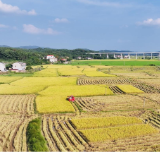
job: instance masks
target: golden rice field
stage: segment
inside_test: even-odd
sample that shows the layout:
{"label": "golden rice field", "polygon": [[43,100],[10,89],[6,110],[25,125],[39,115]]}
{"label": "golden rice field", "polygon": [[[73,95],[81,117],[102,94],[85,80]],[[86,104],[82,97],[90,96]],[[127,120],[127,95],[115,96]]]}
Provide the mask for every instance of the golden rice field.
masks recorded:
{"label": "golden rice field", "polygon": [[11,83],[11,85],[18,86],[40,86],[38,85],[42,86],[40,85],[45,86],[61,86],[66,85],[64,86],[72,85],[76,85],[77,78],[75,77],[24,77],[23,79],[15,81],[16,82]]}
{"label": "golden rice field", "polygon": [[57,77],[58,76],[57,69],[50,69],[46,68],[48,69],[44,69],[40,71],[36,72],[35,72],[33,76],[36,77]]}
{"label": "golden rice field", "polygon": [[76,86],[51,86],[44,90],[38,93],[41,95],[49,96],[53,95],[51,96],[68,96],[72,95],[77,96],[90,96],[101,95],[105,95],[105,93],[108,95],[113,95],[113,93],[108,87],[107,90],[107,94],[106,91],[106,86],[104,85],[94,86],[96,85],[84,86],[78,86],[74,85]]}
{"label": "golden rice field", "polygon": [[120,139],[131,137],[135,137],[145,135],[149,135],[154,134],[159,132],[158,129],[156,129],[151,126],[147,124],[134,124],[136,125],[122,126],[113,127],[105,128],[92,129],[80,130],[80,131],[87,139],[88,141],[93,142],[101,142],[109,140],[116,140],[122,138]]}
{"label": "golden rice field", "polygon": [[83,74],[84,72],[86,76],[91,77],[115,77],[115,75],[106,74],[100,71],[97,71],[97,68],[86,68],[85,70],[84,68]]}
{"label": "golden rice field", "polygon": [[0,76],[0,83],[10,83],[17,80],[21,79],[23,77],[10,77],[2,76],[4,77]]}
{"label": "golden rice field", "polygon": [[[0,76],[0,151],[10,151],[17,152],[28,151],[26,132],[27,127],[29,122],[39,116],[42,119],[41,130],[46,141],[49,151],[56,152],[66,152],[111,151],[135,151],[139,150],[143,151],[148,149],[151,151],[156,151],[160,150],[160,147],[156,147],[155,145],[159,145],[160,140],[159,136],[160,122],[160,108],[159,93],[157,88],[157,94],[151,94],[149,89],[146,89],[148,94],[145,93],[140,89],[144,87],[149,87],[154,90],[153,86],[147,86],[142,83],[141,87],[136,88],[140,82],[145,82],[150,85],[152,83],[152,79],[136,79],[126,78],[128,73],[133,70],[131,74],[146,74],[145,78],[150,77],[154,78],[155,74],[153,73],[159,74],[159,70],[155,72],[155,68],[152,68],[153,72],[150,72],[149,68],[133,67],[114,67],[98,65],[94,66],[49,65],[44,65],[43,70],[33,73],[29,73],[29,77],[25,77],[26,74],[21,73],[23,77],[19,76],[15,77],[10,73],[12,77]],[[110,88],[114,87],[116,87],[124,93],[122,94],[114,94]],[[72,95],[77,99],[71,104],[66,98]],[[116,74],[114,73],[126,75],[123,77],[117,77],[110,74]],[[158,79],[157,75],[153,81],[158,87]],[[98,70],[98,69],[104,70],[104,73]],[[125,93],[136,93],[134,94],[124,94]],[[155,111],[150,115],[151,110]],[[78,81],[79,78],[84,81]],[[35,114],[37,110],[39,114]]]}
{"label": "golden rice field", "polygon": [[64,68],[60,68],[58,69],[59,75],[64,76],[78,75],[84,75],[83,71],[82,73],[83,69],[83,68],[72,67],[68,68],[70,67],[65,68],[64,66]]}
{"label": "golden rice field", "polygon": [[36,100],[37,110],[40,113],[60,113],[75,112],[74,108],[73,107],[70,102],[66,100],[66,96],[43,96],[39,95],[41,96],[37,96]]}
{"label": "golden rice field", "polygon": [[131,85],[118,85],[116,86],[124,92],[127,93],[144,93],[144,92],[135,87],[134,87]]}
{"label": "golden rice field", "polygon": [[113,126],[119,125],[136,124],[141,124],[142,122],[143,121],[135,117],[122,117],[116,116],[116,117],[94,118],[90,118],[76,119],[72,119],[71,121],[72,123],[78,130],[92,128],[99,128]]}
{"label": "golden rice field", "polygon": [[2,95],[9,94],[13,95],[22,94],[22,95],[25,94],[32,94],[37,93],[45,88],[45,86],[33,86],[35,87],[31,86],[15,86],[7,84],[4,84],[0,85],[0,94]]}

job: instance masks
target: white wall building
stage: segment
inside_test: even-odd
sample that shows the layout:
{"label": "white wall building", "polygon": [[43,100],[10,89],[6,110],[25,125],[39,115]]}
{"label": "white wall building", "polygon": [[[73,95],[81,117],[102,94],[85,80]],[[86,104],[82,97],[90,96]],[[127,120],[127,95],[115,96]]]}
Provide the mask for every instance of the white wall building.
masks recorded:
{"label": "white wall building", "polygon": [[54,57],[54,55],[47,55],[46,59],[47,59],[51,62],[53,62],[51,63],[57,62],[57,58]]}
{"label": "white wall building", "polygon": [[6,68],[4,63],[0,63],[0,71],[2,71],[2,72],[6,71]]}
{"label": "white wall building", "polygon": [[15,62],[17,63],[13,63],[12,66],[12,70],[16,70],[23,71],[26,69],[26,63],[20,62]]}

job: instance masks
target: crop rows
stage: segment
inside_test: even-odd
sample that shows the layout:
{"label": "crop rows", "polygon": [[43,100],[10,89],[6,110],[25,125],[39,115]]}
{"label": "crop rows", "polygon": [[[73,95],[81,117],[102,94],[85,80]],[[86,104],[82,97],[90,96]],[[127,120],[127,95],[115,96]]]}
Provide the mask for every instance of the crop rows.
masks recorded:
{"label": "crop rows", "polygon": [[[135,79],[103,79],[105,78],[97,79],[93,79],[79,78],[77,84],[80,85],[90,85],[105,84],[109,85],[124,84],[128,84],[132,85],[137,88],[141,90],[146,93],[160,93],[160,88],[157,86],[153,86],[155,85],[148,84],[144,82],[139,81]],[[124,93],[120,91],[115,91],[118,90],[114,87],[110,86],[110,88],[113,92],[114,93]]]}
{"label": "crop rows", "polygon": [[91,146],[88,151],[91,152],[99,151],[102,152],[146,152],[160,151],[160,135],[159,133],[157,134],[149,135],[136,137],[123,139],[119,139],[115,141],[108,141],[104,143],[90,143]]}
{"label": "crop rows", "polygon": [[150,85],[148,85],[141,83],[135,83],[131,85],[133,85],[133,86],[141,90],[146,93],[160,93],[160,89],[154,87]]}
{"label": "crop rows", "polygon": [[10,114],[14,113],[18,114],[16,113],[23,114],[34,114],[34,102],[35,96],[33,95],[4,95],[0,96],[0,114]]}
{"label": "crop rows", "polygon": [[79,134],[73,127],[68,120],[68,118],[67,117],[53,116],[44,116],[43,119],[42,128],[43,134],[48,144],[50,151],[55,152],[59,151],[62,152],[73,152],[84,151],[88,145]]}
{"label": "crop rows", "polygon": [[35,95],[0,95],[0,124],[1,122],[0,129],[0,151],[7,152],[26,152],[28,151],[27,147],[26,132],[27,127],[29,122],[34,119],[38,116],[34,114],[34,103]]}
{"label": "crop rows", "polygon": [[18,115],[11,116],[12,115],[8,116],[0,116],[1,125],[0,128],[0,151],[8,152],[25,152],[27,151],[26,136],[26,129],[28,125],[29,122],[37,116],[32,116],[28,118],[21,115],[22,116],[16,116]]}
{"label": "crop rows", "polygon": [[114,94],[124,94],[124,92],[116,86],[111,86],[109,87]]}
{"label": "crop rows", "polygon": [[[119,95],[117,96],[109,96],[105,97],[101,96],[95,97],[85,97],[77,98],[76,97],[75,102],[71,103],[73,106],[75,110],[77,115],[80,115],[83,111],[90,112],[110,111],[119,110],[133,110],[137,109],[142,110],[144,109],[144,98],[140,96],[128,95]],[[148,99],[146,99],[145,102],[146,102],[145,107],[145,109],[149,109],[154,107],[155,109],[158,108],[157,103],[154,102]]]}
{"label": "crop rows", "polygon": [[79,107],[80,110],[87,111],[101,111],[103,107],[105,104],[103,103],[104,104],[100,103],[96,103],[94,100],[85,98],[76,98],[75,102],[74,103],[75,105]]}
{"label": "crop rows", "polygon": [[150,113],[146,113],[143,118],[144,118],[145,123],[149,123],[154,126],[160,129],[160,115],[157,114],[153,112],[148,112]]}
{"label": "crop rows", "polygon": [[89,79],[83,78],[85,79],[80,78],[79,80],[78,78],[78,85],[89,85],[104,84],[130,84],[133,82],[129,79],[103,79],[105,78],[97,79]]}

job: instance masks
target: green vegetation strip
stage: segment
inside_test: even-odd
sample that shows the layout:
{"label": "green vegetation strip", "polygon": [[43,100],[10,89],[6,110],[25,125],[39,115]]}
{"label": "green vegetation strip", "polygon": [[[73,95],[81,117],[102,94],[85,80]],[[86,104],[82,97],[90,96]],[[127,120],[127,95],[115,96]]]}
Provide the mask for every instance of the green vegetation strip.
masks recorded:
{"label": "green vegetation strip", "polygon": [[72,63],[70,64],[75,65],[100,65],[115,66],[149,66],[154,65],[158,66],[160,65],[160,61],[156,60],[155,61],[151,60],[136,60],[130,61],[132,60],[128,61],[130,60],[96,60],[86,61],[80,60],[82,61],[72,61]]}
{"label": "green vegetation strip", "polygon": [[33,152],[47,152],[48,150],[45,139],[44,138],[41,133],[41,119],[39,118],[32,120],[29,124],[27,128],[27,142],[29,150]]}

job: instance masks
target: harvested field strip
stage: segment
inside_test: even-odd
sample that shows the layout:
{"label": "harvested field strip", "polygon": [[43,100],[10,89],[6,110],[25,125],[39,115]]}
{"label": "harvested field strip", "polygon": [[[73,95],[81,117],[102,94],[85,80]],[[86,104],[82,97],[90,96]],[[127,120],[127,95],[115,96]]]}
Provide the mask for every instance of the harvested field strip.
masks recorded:
{"label": "harvested field strip", "polygon": [[124,92],[116,86],[110,86],[109,88],[111,89],[114,94],[124,94],[126,92]]}
{"label": "harvested field strip", "polygon": [[157,114],[153,112],[148,112],[150,113],[147,113],[144,115],[143,116],[144,121],[147,123],[149,123],[157,128],[159,128],[160,130],[160,115]]}
{"label": "harvested field strip", "polygon": [[135,117],[108,117],[106,118],[90,118],[76,119],[72,119],[71,121],[72,123],[78,130],[92,128],[98,128],[107,127],[119,125],[134,124],[141,124],[142,122],[143,121]]}
{"label": "harvested field strip", "polygon": [[27,127],[29,122],[33,119],[37,117],[35,114],[35,116],[31,116],[28,118],[22,115],[8,115],[10,116],[5,115],[1,115],[0,117],[0,121],[2,125],[1,124],[0,131],[0,136],[1,138],[0,145],[3,151],[8,152],[8,151],[13,152],[25,152],[27,151],[26,130]]}
{"label": "harvested field strip", "polygon": [[29,115],[34,114],[34,109],[33,102],[34,104],[35,95],[0,95],[0,114],[12,114],[14,113],[23,114],[27,113]]}
{"label": "harvested field strip", "polygon": [[132,152],[141,151],[139,152],[148,151],[146,152],[160,151],[160,135],[159,133],[157,134],[150,135],[135,137],[131,138],[119,139],[115,141],[107,141],[104,143],[91,143],[89,144],[93,147],[89,151],[95,152],[93,151],[114,152],[118,151],[121,152]]}
{"label": "harvested field strip", "polygon": [[89,85],[104,84],[129,84],[133,83],[133,80],[129,79],[114,79],[116,78],[112,79],[102,79],[104,78],[98,79],[85,79],[79,78],[78,81],[78,85]]}
{"label": "harvested field strip", "polygon": [[81,133],[86,137],[88,141],[93,142],[102,142],[108,140],[116,140],[121,138],[134,137],[138,136],[154,134],[159,132],[158,130],[149,125],[143,124],[136,125],[138,124],[134,125],[126,126],[116,127],[102,128],[94,129],[80,130]]}
{"label": "harvested field strip", "polygon": [[60,116],[54,117],[48,117],[44,116],[43,121],[43,131],[45,138],[47,141],[50,151],[56,151],[65,152],[67,151],[72,152],[83,151],[85,148],[84,143],[86,146],[86,143],[77,132],[67,121],[66,117],[58,117]]}

